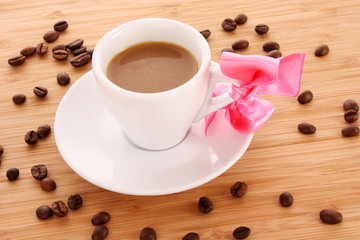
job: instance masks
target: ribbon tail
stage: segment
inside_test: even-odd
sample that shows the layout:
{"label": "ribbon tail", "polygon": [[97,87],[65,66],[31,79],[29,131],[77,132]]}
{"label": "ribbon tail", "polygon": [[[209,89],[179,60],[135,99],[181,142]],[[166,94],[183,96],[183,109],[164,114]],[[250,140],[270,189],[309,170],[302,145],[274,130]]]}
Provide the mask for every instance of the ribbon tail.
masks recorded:
{"label": "ribbon tail", "polygon": [[216,115],[217,111],[214,112],[209,114],[204,117],[205,123],[205,136],[207,136],[209,126],[210,126]]}

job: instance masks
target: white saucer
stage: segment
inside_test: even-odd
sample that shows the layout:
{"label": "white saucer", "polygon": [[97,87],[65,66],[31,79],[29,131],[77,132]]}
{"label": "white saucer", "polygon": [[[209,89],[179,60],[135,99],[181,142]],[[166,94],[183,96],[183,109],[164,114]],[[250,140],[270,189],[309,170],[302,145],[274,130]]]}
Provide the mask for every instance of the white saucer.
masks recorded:
{"label": "white saucer", "polygon": [[122,132],[122,128],[104,107],[100,98],[92,71],[89,71],[76,82],[67,92],[59,104],[55,118],[54,127],[55,141],[60,152],[65,161],[75,172],[88,181],[102,188],[121,193],[135,195],[159,195],[175,193],[194,188],[211,180],[223,173],[239,160],[250,144],[253,134],[243,135],[236,132],[224,119],[224,114],[218,114],[208,131],[208,137],[203,134],[203,121],[193,125],[186,138],[178,145],[170,149],[162,151],[150,151],[139,148],[131,143]]}

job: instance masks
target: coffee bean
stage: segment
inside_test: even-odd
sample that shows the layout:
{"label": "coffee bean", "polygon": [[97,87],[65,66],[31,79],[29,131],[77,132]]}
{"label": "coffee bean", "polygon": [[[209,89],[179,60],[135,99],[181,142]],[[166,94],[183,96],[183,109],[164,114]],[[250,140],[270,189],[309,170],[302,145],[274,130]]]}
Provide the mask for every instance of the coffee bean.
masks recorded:
{"label": "coffee bean", "polygon": [[38,136],[36,132],[32,130],[31,130],[27,132],[25,136],[25,142],[30,145],[32,145],[36,144],[38,140]]}
{"label": "coffee bean", "polygon": [[8,59],[8,64],[12,66],[18,66],[24,63],[25,61],[25,56],[23,55],[18,55],[18,56]]}
{"label": "coffee bean", "polygon": [[238,50],[246,48],[249,46],[249,42],[246,40],[242,39],[240,40],[239,40],[235,42],[232,44],[232,48],[235,50]]}
{"label": "coffee bean", "polygon": [[44,40],[49,43],[53,42],[57,40],[59,36],[59,33],[58,32],[54,30],[49,30],[51,31],[46,32],[43,37]]}
{"label": "coffee bean", "polygon": [[33,55],[35,53],[36,49],[34,46],[30,46],[30,47],[23,48],[20,52],[20,54],[26,57]]}
{"label": "coffee bean", "polygon": [[257,25],[256,25],[255,29],[256,33],[258,33],[260,35],[266,34],[268,32],[269,28],[269,26],[265,24],[259,24]]}
{"label": "coffee bean", "polygon": [[31,169],[31,173],[34,178],[38,180],[42,180],[42,179],[46,178],[47,174],[47,168],[44,164],[40,164],[38,165],[34,165]]}
{"label": "coffee bean", "polygon": [[210,213],[213,209],[213,204],[211,200],[209,198],[205,197],[201,197],[199,200],[198,205],[199,210],[204,213]]}
{"label": "coffee bean", "polygon": [[78,39],[76,40],[75,40],[67,45],[67,48],[71,50],[72,51],[82,46],[84,41],[82,39]]}
{"label": "coffee bean", "polygon": [[56,189],[56,184],[54,180],[48,177],[46,177],[41,180],[40,185],[43,190],[48,192],[52,191]]}
{"label": "coffee bean", "polygon": [[73,55],[77,56],[78,55],[82,53],[85,53],[87,49],[85,46],[82,46],[72,51]]}
{"label": "coffee bean", "polygon": [[74,194],[76,195],[72,195],[68,198],[68,202],[67,203],[69,208],[73,210],[79,209],[82,205],[82,197],[78,194]]}
{"label": "coffee bean", "polygon": [[293,195],[292,197],[291,193],[287,192],[282,192],[284,193],[281,193],[279,197],[279,201],[282,206],[287,207],[291,206],[293,203]]}
{"label": "coffee bean", "polygon": [[349,110],[345,112],[344,117],[345,121],[349,123],[352,123],[357,121],[359,117],[358,112],[354,110]]}
{"label": "coffee bean", "polygon": [[246,15],[243,13],[239,14],[234,18],[236,19],[234,19],[237,24],[239,25],[243,24],[247,22],[247,15]]}
{"label": "coffee bean", "polygon": [[41,205],[43,206],[38,207],[36,211],[36,214],[39,219],[44,220],[49,218],[53,216],[53,212],[51,208],[50,207],[46,205]]}
{"label": "coffee bean", "polygon": [[321,44],[316,47],[314,52],[315,56],[320,57],[327,55],[329,53],[329,49],[328,45],[324,44]]}
{"label": "coffee bean", "polygon": [[333,209],[325,209],[320,212],[320,218],[324,223],[331,224],[337,224],[341,222],[342,222],[343,218],[341,213]]}
{"label": "coffee bean", "polygon": [[17,179],[19,175],[19,169],[17,168],[9,168],[6,173],[6,175],[9,181],[13,181]]}
{"label": "coffee bean", "polygon": [[38,127],[37,131],[38,137],[41,139],[46,137],[50,134],[51,130],[51,127],[47,124],[42,124]]}
{"label": "coffee bean", "polygon": [[40,86],[36,86],[38,87],[34,87],[33,90],[34,94],[39,97],[45,97],[48,93],[48,92],[47,88]]}
{"label": "coffee bean", "polygon": [[62,85],[66,85],[70,83],[70,79],[69,75],[65,72],[59,72],[57,75],[57,80],[58,84]]}
{"label": "coffee bean", "polygon": [[1,144],[0,146],[0,156],[2,156],[4,151],[4,148]]}
{"label": "coffee bean", "polygon": [[241,182],[239,181],[235,183],[230,189],[231,194],[235,197],[241,197],[245,195],[248,189],[248,187],[246,183],[245,182]]}
{"label": "coffee bean", "polygon": [[17,94],[15,95],[14,95],[12,99],[15,104],[21,104],[25,102],[26,98],[27,97],[23,94]]}
{"label": "coffee bean", "polygon": [[346,111],[351,110],[355,110],[357,112],[359,111],[359,107],[358,103],[354,100],[353,99],[350,99],[346,100],[343,104],[343,109]]}
{"label": "coffee bean", "polygon": [[105,224],[110,221],[110,216],[108,212],[98,212],[100,213],[96,213],[92,218],[91,223],[94,225],[101,225]]}
{"label": "coffee bean", "polygon": [[299,95],[297,99],[300,104],[305,104],[310,102],[313,98],[313,94],[310,90],[306,90],[304,91],[300,94]]}
{"label": "coffee bean", "polygon": [[94,230],[92,234],[92,240],[101,240],[105,239],[108,234],[108,228],[105,226],[97,226]]}
{"label": "coffee bean", "polygon": [[235,53],[235,51],[231,48],[223,48],[221,52],[221,53],[226,52],[230,52]]}
{"label": "coffee bean", "polygon": [[62,61],[67,59],[69,55],[67,51],[63,50],[57,50],[53,52],[53,58],[57,60]]}
{"label": "coffee bean", "polygon": [[36,47],[36,52],[37,54],[43,56],[41,55],[45,55],[48,49],[48,45],[45,43],[39,43]]}
{"label": "coffee bean", "polygon": [[233,237],[236,239],[244,239],[248,237],[250,235],[251,231],[248,227],[242,226],[241,226],[237,228],[233,231]]}
{"label": "coffee bean", "polygon": [[227,31],[233,31],[237,28],[237,24],[233,19],[227,18],[222,22],[222,24],[221,25],[224,30]]}
{"label": "coffee bean", "polygon": [[181,239],[184,240],[200,240],[200,238],[199,234],[192,232],[191,232],[187,234]]}
{"label": "coffee bean", "polygon": [[266,54],[266,56],[274,58],[279,58],[283,55],[282,54],[279,50],[273,50],[269,52]]}
{"label": "coffee bean", "polygon": [[53,211],[54,214],[59,217],[65,217],[68,213],[68,209],[65,203],[60,200],[58,201],[56,201],[52,203],[51,207]]}
{"label": "coffee bean", "polygon": [[313,125],[309,123],[303,122],[304,123],[300,123],[298,126],[298,130],[303,133],[306,134],[311,134],[315,133],[316,129],[317,128]]}
{"label": "coffee bean", "polygon": [[143,229],[142,230],[140,234],[140,240],[156,240],[157,238],[157,237],[156,233],[154,229],[149,227],[147,227]]}
{"label": "coffee bean", "polygon": [[92,49],[87,50],[87,52],[91,57],[91,59],[93,54],[94,48],[90,48]]}
{"label": "coffee bean", "polygon": [[355,125],[351,124],[350,124],[346,126],[342,129],[342,135],[346,137],[351,137],[359,135],[359,127]]}
{"label": "coffee bean", "polygon": [[68,23],[65,21],[60,21],[54,24],[54,30],[57,31],[61,32],[66,30],[68,27]]}
{"label": "coffee bean", "polygon": [[278,50],[280,49],[280,45],[276,42],[272,41],[270,41],[263,44],[263,50],[267,52],[269,52],[273,50]]}
{"label": "coffee bean", "polygon": [[71,65],[75,67],[79,67],[83,66],[89,62],[91,58],[91,56],[86,52],[76,56],[70,60]]}
{"label": "coffee bean", "polygon": [[57,50],[62,50],[66,51],[66,45],[64,44],[59,44],[55,46],[52,50],[52,52],[56,51]]}
{"label": "coffee bean", "polygon": [[211,35],[211,31],[208,29],[204,30],[200,31],[200,32],[205,39],[206,39]]}

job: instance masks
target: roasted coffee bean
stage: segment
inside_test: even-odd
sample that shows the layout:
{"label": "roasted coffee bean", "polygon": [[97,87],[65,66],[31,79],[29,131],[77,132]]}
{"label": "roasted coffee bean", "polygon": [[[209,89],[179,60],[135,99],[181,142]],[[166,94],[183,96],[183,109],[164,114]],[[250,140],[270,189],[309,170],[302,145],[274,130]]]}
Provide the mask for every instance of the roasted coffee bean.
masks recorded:
{"label": "roasted coffee bean", "polygon": [[41,205],[43,206],[38,207],[36,211],[36,214],[38,218],[44,220],[49,218],[53,216],[53,211],[50,207],[46,205]]}
{"label": "roasted coffee bean", "polygon": [[269,28],[269,26],[265,24],[259,24],[257,25],[256,25],[255,29],[256,33],[258,33],[260,35],[266,34],[268,32]]}
{"label": "roasted coffee bean", "polygon": [[90,48],[92,49],[88,49],[87,52],[91,57],[91,59],[93,54],[94,48]]}
{"label": "roasted coffee bean", "polygon": [[86,50],[88,49],[84,46],[82,46],[72,51],[73,55],[77,56],[78,55],[82,53],[87,52]]}
{"label": "roasted coffee bean", "polygon": [[105,239],[108,234],[108,228],[105,226],[97,226],[94,230],[92,234],[92,240],[101,240]]}
{"label": "roasted coffee bean", "polygon": [[206,39],[211,35],[211,31],[208,29],[204,30],[200,31],[200,32],[205,39]]}
{"label": "roasted coffee bean", "polygon": [[266,56],[274,58],[279,58],[283,55],[282,54],[279,50],[273,50],[269,52],[266,54]]}
{"label": "roasted coffee bean", "polygon": [[245,182],[241,182],[239,181],[235,183],[230,189],[231,194],[235,197],[241,197],[245,195],[248,189],[248,187],[246,183]]}
{"label": "roasted coffee bean", "polygon": [[52,191],[56,189],[56,182],[52,179],[48,177],[46,177],[42,179],[40,185],[43,190],[48,192]]}
{"label": "roasted coffee bean", "polygon": [[54,59],[62,61],[67,59],[69,55],[67,51],[63,50],[57,50],[53,52],[53,57]]}
{"label": "roasted coffee bean", "polygon": [[45,55],[48,49],[48,45],[45,43],[39,43],[36,47],[36,52],[37,54],[43,56],[41,55]]}
{"label": "roasted coffee bean", "polygon": [[358,112],[354,110],[349,110],[345,112],[344,117],[345,121],[349,123],[352,123],[357,121],[359,117]]}
{"label": "roasted coffee bean", "polygon": [[60,200],[58,201],[56,201],[52,203],[51,207],[53,211],[54,214],[59,217],[65,217],[68,213],[68,209],[65,203]]}
{"label": "roasted coffee bean", "polygon": [[157,237],[156,233],[154,229],[149,227],[147,227],[143,229],[142,230],[140,234],[140,240],[156,240],[157,238]]}
{"label": "roasted coffee bean", "polygon": [[34,46],[30,46],[30,47],[23,48],[20,52],[20,54],[26,57],[33,55],[35,53],[36,49]]}
{"label": "roasted coffee bean", "polygon": [[241,226],[237,228],[233,231],[233,237],[236,239],[244,239],[248,237],[250,235],[251,231],[248,227],[242,226]]}
{"label": "roasted coffee bean", "polygon": [[234,19],[237,24],[239,25],[243,24],[247,22],[247,15],[246,15],[243,13],[239,14],[234,18],[236,19]]}
{"label": "roasted coffee bean", "polygon": [[292,197],[291,193],[287,192],[282,192],[284,193],[281,193],[279,197],[279,201],[282,206],[287,207],[291,206],[293,203],[293,195]]}
{"label": "roasted coffee bean", "polygon": [[25,102],[26,100],[26,96],[23,94],[17,94],[15,95],[14,95],[12,99],[15,104],[21,104]]}
{"label": "roasted coffee bean", "polygon": [[30,145],[32,145],[36,144],[38,140],[38,136],[36,132],[32,130],[31,130],[27,132],[24,139],[25,139],[25,142]]}
{"label": "roasted coffee bean", "polygon": [[327,55],[329,53],[329,49],[328,45],[324,44],[321,44],[316,47],[314,52],[315,56],[320,57]]}
{"label": "roasted coffee bean", "polygon": [[231,48],[223,48],[221,52],[221,53],[226,52],[230,52],[235,53],[235,51]]}
{"label": "roasted coffee bean", "polygon": [[6,173],[6,175],[9,181],[13,181],[17,179],[19,175],[19,169],[17,168],[9,168]]}
{"label": "roasted coffee bean", "polygon": [[0,156],[2,156],[4,151],[4,148],[1,144],[0,146]]}
{"label": "roasted coffee bean", "polygon": [[70,83],[70,79],[69,75],[65,72],[59,72],[57,75],[57,80],[58,84],[62,85],[66,85]]}
{"label": "roasted coffee bean", "polygon": [[233,31],[237,28],[237,24],[233,19],[227,18],[222,22],[222,24],[221,25],[224,30],[227,31]]}
{"label": "roasted coffee bean", "polygon": [[89,62],[91,58],[91,56],[86,52],[76,56],[70,60],[71,65],[75,67],[79,67],[83,66]]}
{"label": "roasted coffee bean", "polygon": [[303,122],[304,123],[300,123],[298,126],[298,130],[303,133],[306,134],[311,134],[315,133],[316,129],[317,128],[313,125],[309,123]]}
{"label": "roasted coffee bean", "polygon": [[343,109],[346,111],[351,110],[355,110],[357,112],[359,111],[359,107],[358,103],[354,100],[353,99],[350,99],[346,100],[343,104]]}
{"label": "roasted coffee bean", "polygon": [[246,40],[242,39],[240,40],[239,40],[235,42],[232,44],[232,48],[235,50],[238,50],[246,48],[249,46],[249,42]]}
{"label": "roasted coffee bean", "polygon": [[300,104],[305,104],[310,102],[313,98],[313,94],[310,90],[306,90],[304,91],[299,95],[297,99]]}
{"label": "roasted coffee bean", "polygon": [[18,55],[18,56],[8,59],[8,64],[12,66],[18,66],[24,63],[25,61],[25,56],[23,55]]}
{"label": "roasted coffee bean", "polygon": [[36,86],[38,87],[34,87],[33,90],[34,94],[39,97],[45,97],[48,93],[48,92],[47,88],[46,88],[42,86]]}
{"label": "roasted coffee bean", "polygon": [[40,164],[38,165],[34,165],[31,169],[31,173],[34,178],[38,180],[41,180],[47,177],[47,168],[44,164]]}
{"label": "roasted coffee bean", "polygon": [[342,129],[342,135],[346,137],[351,137],[359,135],[359,127],[355,125],[351,124],[350,124],[346,126]]}
{"label": "roasted coffee bean", "polygon": [[280,49],[280,45],[276,42],[272,41],[270,41],[263,44],[263,50],[267,52],[269,52],[273,50],[278,50]]}
{"label": "roasted coffee bean", "polygon": [[51,130],[51,127],[47,124],[42,124],[38,127],[37,131],[38,137],[41,139],[46,137],[50,134]]}
{"label": "roasted coffee bean", "polygon": [[320,218],[324,223],[331,224],[337,224],[341,222],[342,222],[343,218],[341,213],[333,209],[325,209],[320,212]]}
{"label": "roasted coffee bean", "polygon": [[68,202],[67,203],[69,208],[73,210],[79,209],[82,205],[82,197],[78,194],[74,194],[76,195],[72,195],[68,198]]}
{"label": "roasted coffee bean", "polygon": [[57,50],[62,50],[66,51],[66,45],[64,44],[59,44],[55,46],[52,50],[52,52],[56,51]]}
{"label": "roasted coffee bean", "polygon": [[54,24],[54,30],[57,31],[61,32],[66,30],[68,27],[68,23],[65,21],[60,21]]}
{"label": "roasted coffee bean", "polygon": [[209,198],[205,197],[201,197],[199,200],[198,205],[199,210],[204,213],[210,213],[213,209],[213,204],[211,200]]}
{"label": "roasted coffee bean", "polygon": [[71,50],[72,51],[82,46],[84,41],[82,39],[78,39],[76,40],[75,40],[67,45],[67,48]]}
{"label": "roasted coffee bean", "polygon": [[184,240],[200,240],[200,238],[199,234],[192,232],[191,232],[187,234],[181,239]]}
{"label": "roasted coffee bean", "polygon": [[102,225],[107,223],[108,221],[109,223],[110,218],[110,214],[107,212],[98,212],[100,213],[96,213],[91,220],[91,223],[94,225]]}
{"label": "roasted coffee bean", "polygon": [[51,31],[46,32],[43,37],[44,40],[49,43],[53,42],[57,40],[59,36],[59,33],[58,32],[54,30],[49,30]]}

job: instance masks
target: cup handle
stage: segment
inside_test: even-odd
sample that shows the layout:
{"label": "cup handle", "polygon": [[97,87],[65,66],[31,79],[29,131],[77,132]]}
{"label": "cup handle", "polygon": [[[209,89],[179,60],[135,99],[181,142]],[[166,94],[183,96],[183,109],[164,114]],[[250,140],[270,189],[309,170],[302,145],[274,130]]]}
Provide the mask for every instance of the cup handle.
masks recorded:
{"label": "cup handle", "polygon": [[230,97],[229,93],[225,93],[216,97],[212,98],[212,95],[215,85],[220,82],[227,82],[233,84],[238,87],[240,86],[239,82],[236,79],[230,78],[222,74],[219,64],[212,62],[211,61],[210,72],[210,76],[209,85],[204,102],[196,116],[193,122],[195,123],[199,121],[204,117],[209,114],[220,109],[233,102],[235,100]]}

